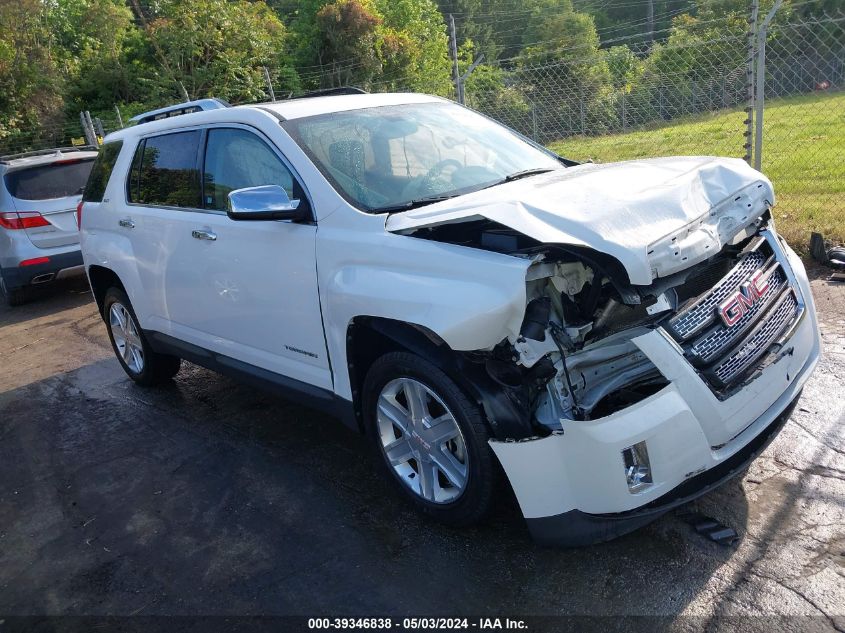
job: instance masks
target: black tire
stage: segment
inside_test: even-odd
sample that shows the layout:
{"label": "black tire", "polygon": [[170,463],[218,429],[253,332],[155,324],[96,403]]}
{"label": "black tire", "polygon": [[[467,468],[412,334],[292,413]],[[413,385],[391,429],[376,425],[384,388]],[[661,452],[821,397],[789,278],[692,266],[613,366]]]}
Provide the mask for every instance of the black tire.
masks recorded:
{"label": "black tire", "polygon": [[0,295],[2,295],[5,303],[11,307],[19,306],[27,302],[31,297],[30,287],[24,287],[12,289],[8,289],[2,279],[0,274]]}
{"label": "black tire", "polygon": [[[103,304],[103,317],[106,323],[110,341],[114,352],[123,369],[131,379],[140,385],[148,387],[156,385],[173,378],[179,370],[181,365],[181,359],[175,356],[156,353],[152,349],[139,324],[131,304],[124,291],[116,287],[111,287],[106,292]],[[125,307],[131,318],[140,340],[143,353],[143,365],[140,372],[135,371],[126,363],[118,349],[109,321],[111,308],[116,302]]]}
{"label": "black tire", "polygon": [[[381,357],[373,363],[366,376],[363,389],[363,411],[368,441],[385,474],[417,509],[445,524],[455,526],[467,526],[479,522],[492,508],[495,491],[498,485],[499,473],[494,455],[488,444],[489,434],[479,406],[470,400],[452,379],[430,362],[414,354],[402,352],[392,352]],[[376,412],[379,397],[386,385],[396,378],[411,378],[431,389],[449,409],[460,427],[468,456],[466,485],[455,501],[447,503],[434,503],[423,498],[409,488],[390,464],[384,451],[378,427]]]}

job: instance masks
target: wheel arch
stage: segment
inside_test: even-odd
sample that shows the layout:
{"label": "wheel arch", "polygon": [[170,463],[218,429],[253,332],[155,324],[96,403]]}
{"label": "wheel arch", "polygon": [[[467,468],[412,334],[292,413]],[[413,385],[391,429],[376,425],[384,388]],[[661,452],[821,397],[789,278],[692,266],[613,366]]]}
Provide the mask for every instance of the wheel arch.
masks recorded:
{"label": "wheel arch", "polygon": [[455,351],[440,337],[429,329],[419,325],[380,317],[360,316],[351,320],[347,329],[346,344],[347,365],[352,393],[352,401],[359,430],[365,431],[362,406],[362,391],[365,378],[369,369],[378,358],[389,352],[402,351],[413,353],[434,364],[459,386],[471,400],[479,405],[491,435],[499,439],[528,437],[531,433],[528,403],[493,380],[486,371],[484,362],[476,353]]}
{"label": "wheel arch", "polygon": [[117,274],[112,269],[97,265],[90,265],[87,272],[92,292],[96,301],[100,315],[104,318],[103,314],[103,310],[105,295],[110,287],[116,287],[128,294],[124,285]]}

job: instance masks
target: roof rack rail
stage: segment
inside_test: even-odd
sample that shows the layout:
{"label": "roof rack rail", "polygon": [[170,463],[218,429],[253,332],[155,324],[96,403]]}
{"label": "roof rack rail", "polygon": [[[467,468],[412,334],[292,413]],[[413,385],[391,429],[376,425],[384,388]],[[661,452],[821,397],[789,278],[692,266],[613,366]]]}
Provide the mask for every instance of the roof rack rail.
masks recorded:
{"label": "roof rack rail", "polygon": [[6,155],[0,156],[0,163],[5,164],[13,160],[41,156],[46,156],[61,153],[65,153],[87,151],[98,151],[99,147],[89,145],[79,146],[50,148],[39,150],[35,150]]}
{"label": "roof rack rail", "polygon": [[355,86],[345,86],[343,87],[339,87],[314,90],[292,98],[308,98],[324,96],[344,95],[363,94],[369,94],[367,91]]}
{"label": "roof rack rail", "polygon": [[142,113],[128,119],[139,124],[191,113],[231,107],[229,103],[224,100],[216,98],[207,98],[173,105]]}

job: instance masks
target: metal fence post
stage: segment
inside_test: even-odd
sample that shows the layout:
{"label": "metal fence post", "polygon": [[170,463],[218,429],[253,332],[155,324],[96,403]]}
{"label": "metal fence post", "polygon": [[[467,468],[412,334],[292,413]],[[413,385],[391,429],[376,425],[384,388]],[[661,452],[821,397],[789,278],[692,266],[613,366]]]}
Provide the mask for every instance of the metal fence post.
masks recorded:
{"label": "metal fence post", "polygon": [[743,147],[745,151],[744,160],[750,165],[752,161],[752,147],[753,113],[755,101],[755,84],[754,80],[755,64],[755,53],[759,7],[757,0],[753,0],[751,10],[751,15],[748,21],[749,22],[746,76],[746,82],[747,104],[744,110],[746,113],[746,119],[744,123],[746,129],[743,134],[745,140]]}
{"label": "metal fence post", "polygon": [[760,172],[762,163],[763,129],[763,119],[765,95],[765,83],[766,67],[765,56],[767,28],[781,4],[783,0],[776,0],[775,4],[766,16],[758,30],[758,56],[756,69],[755,114],[756,124],[754,150],[754,167]]}
{"label": "metal fence post", "polygon": [[583,136],[587,136],[586,123],[586,118],[584,97],[582,93],[580,96],[580,119],[581,133]]}
{"label": "metal fence post", "polygon": [[533,136],[532,137],[535,142],[539,142],[538,133],[537,121],[536,110],[536,104],[532,103],[531,107]]}

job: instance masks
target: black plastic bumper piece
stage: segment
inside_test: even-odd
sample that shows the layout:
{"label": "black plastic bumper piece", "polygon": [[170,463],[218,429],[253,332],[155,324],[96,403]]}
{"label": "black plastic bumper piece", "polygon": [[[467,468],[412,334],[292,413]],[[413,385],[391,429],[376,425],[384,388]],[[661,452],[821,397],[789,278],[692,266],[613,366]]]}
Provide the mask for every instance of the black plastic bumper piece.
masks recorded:
{"label": "black plastic bumper piece", "polygon": [[739,451],[715,467],[685,481],[675,488],[647,505],[626,512],[611,514],[590,514],[575,510],[553,516],[527,519],[528,528],[535,541],[542,545],[561,547],[577,547],[607,541],[631,532],[651,522],[673,509],[683,505],[711,491],[744,472],[749,466],[778,434],[790,417],[800,397],[800,392],[773,421],[773,422]]}
{"label": "black plastic bumper piece", "polygon": [[6,287],[11,290],[30,285],[33,279],[41,275],[52,273],[55,274],[62,270],[83,265],[83,258],[80,250],[53,255],[48,252],[43,255],[50,258],[48,262],[20,267],[8,267],[0,269]]}

